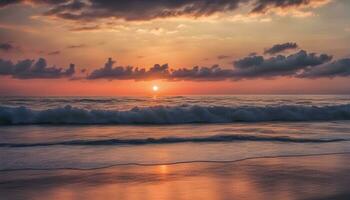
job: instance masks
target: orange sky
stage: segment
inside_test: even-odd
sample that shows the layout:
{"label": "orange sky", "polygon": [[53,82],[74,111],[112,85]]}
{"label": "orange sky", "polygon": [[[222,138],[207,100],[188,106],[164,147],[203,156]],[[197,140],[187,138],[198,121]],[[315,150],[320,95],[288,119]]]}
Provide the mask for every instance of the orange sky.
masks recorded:
{"label": "orange sky", "polygon": [[280,78],[272,81],[260,80],[235,81],[205,82],[200,82],[178,81],[174,82],[162,81],[137,81],[107,81],[103,80],[91,81],[78,81],[60,80],[58,85],[57,80],[32,80],[28,82],[27,80],[12,80],[8,78],[3,80],[0,89],[4,95],[54,96],[58,95],[69,96],[119,96],[117,95],[127,96],[131,95],[146,96],[155,94],[152,90],[152,86],[156,85],[160,88],[156,95],[190,95],[211,94],[215,95],[230,94],[347,94],[349,91],[348,85],[349,81],[347,78],[343,78],[334,80],[324,79],[318,81],[290,78]]}
{"label": "orange sky", "polygon": [[[10,60],[15,63],[19,60],[45,58],[50,66],[55,66],[65,68],[71,63],[75,64],[76,70],[75,76],[81,79],[72,81],[68,78],[62,78],[50,80],[33,78],[29,79],[22,79],[0,74],[0,95],[146,95],[150,94],[152,85],[157,84],[160,88],[159,93],[166,95],[197,94],[278,94],[301,93],[305,94],[332,93],[350,93],[349,78],[343,77],[307,79],[284,77],[275,77],[271,78],[259,77],[249,80],[229,81],[225,80],[217,81],[178,81],[156,80],[151,81],[115,80],[111,81],[107,79],[91,80],[85,80],[81,78],[102,67],[109,56],[118,61],[116,66],[132,66],[143,67],[147,69],[157,63],[161,64],[168,63],[171,69],[188,68],[195,66],[211,66],[218,63],[223,69],[231,69],[233,61],[241,59],[254,52],[267,58],[263,53],[265,49],[277,44],[288,42],[294,42],[298,44],[298,49],[281,53],[286,56],[302,49],[308,52],[324,53],[333,56],[333,60],[349,57],[350,29],[349,1],[341,0],[314,0],[312,4],[282,8],[270,6],[268,12],[257,14],[249,14],[250,5],[242,5],[238,8],[228,12],[217,11],[213,14],[208,14],[198,17],[194,17],[190,14],[182,16],[131,21],[123,19],[124,15],[133,16],[133,9],[129,12],[122,10],[120,16],[102,17],[87,21],[78,21],[62,19],[56,15],[51,16],[41,14],[57,5],[40,4],[35,1],[3,6],[0,10],[0,44],[9,44],[13,47],[9,50],[4,49],[0,50],[0,60]],[[86,69],[86,73],[81,73],[81,69]],[[149,5],[145,5],[149,9],[154,9]]]}

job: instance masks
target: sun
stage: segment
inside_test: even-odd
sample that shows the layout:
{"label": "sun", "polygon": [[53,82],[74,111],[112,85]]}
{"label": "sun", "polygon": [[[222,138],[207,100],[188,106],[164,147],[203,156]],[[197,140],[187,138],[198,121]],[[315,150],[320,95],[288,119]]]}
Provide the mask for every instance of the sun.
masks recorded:
{"label": "sun", "polygon": [[159,90],[159,87],[156,85],[153,85],[152,89],[155,93],[156,92]]}

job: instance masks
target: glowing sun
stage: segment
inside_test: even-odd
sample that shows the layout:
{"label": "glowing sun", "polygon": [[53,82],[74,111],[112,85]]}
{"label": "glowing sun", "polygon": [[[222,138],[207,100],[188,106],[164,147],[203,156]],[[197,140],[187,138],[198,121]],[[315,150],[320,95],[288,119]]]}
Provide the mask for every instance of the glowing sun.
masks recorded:
{"label": "glowing sun", "polygon": [[160,89],[159,88],[157,85],[154,85],[152,88],[153,91],[156,92]]}

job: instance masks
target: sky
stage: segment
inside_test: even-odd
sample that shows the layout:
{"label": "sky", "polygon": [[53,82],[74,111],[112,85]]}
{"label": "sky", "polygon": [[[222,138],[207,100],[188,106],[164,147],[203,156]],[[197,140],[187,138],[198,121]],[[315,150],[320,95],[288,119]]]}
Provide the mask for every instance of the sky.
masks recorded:
{"label": "sky", "polygon": [[92,96],[145,95],[152,94],[152,85],[160,87],[158,93],[164,95],[237,94],[350,94],[350,1],[346,0],[154,0],[150,1],[140,0],[1,0],[0,5],[0,95],[55,96]]}

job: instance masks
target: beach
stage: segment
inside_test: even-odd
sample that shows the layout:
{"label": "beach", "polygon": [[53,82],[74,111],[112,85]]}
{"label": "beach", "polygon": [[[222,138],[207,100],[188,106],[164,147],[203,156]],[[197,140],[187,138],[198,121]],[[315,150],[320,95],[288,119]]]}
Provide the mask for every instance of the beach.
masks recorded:
{"label": "beach", "polygon": [[90,200],[99,199],[126,199],[130,200],[139,199],[264,199],[307,200],[321,200],[326,199],[341,200],[350,198],[348,187],[350,183],[350,154],[336,154],[330,155],[277,157],[273,158],[259,158],[228,162],[202,162],[161,165],[142,166],[138,165],[126,165],[86,170],[72,170],[68,169],[54,170],[32,170],[4,171],[0,172],[0,193],[2,198],[8,200],[31,199],[50,199],[65,200],[86,199]]}

